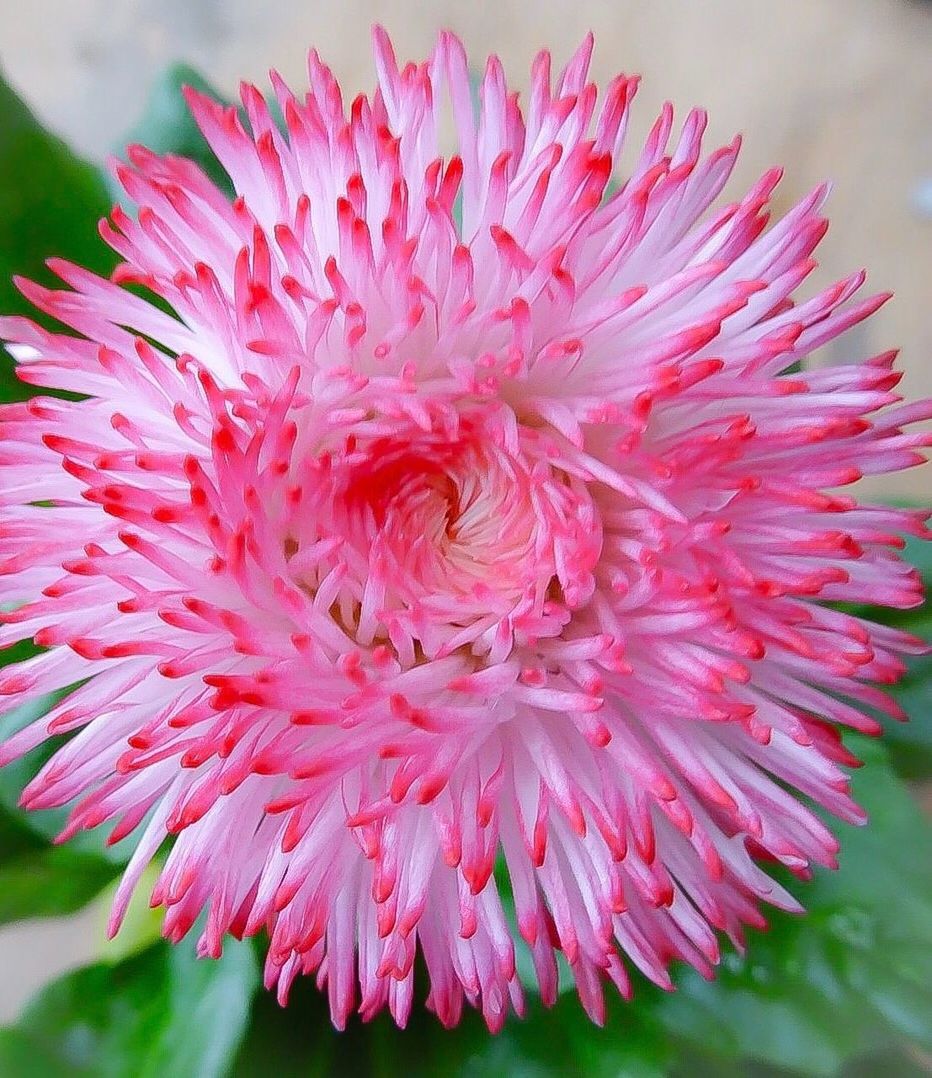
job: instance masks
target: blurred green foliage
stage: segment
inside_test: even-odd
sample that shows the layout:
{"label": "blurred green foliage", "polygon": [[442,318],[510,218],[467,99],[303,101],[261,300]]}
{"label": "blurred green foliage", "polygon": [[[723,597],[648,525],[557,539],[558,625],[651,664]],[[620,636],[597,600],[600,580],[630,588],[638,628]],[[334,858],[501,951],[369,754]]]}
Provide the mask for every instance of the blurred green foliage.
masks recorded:
{"label": "blurred green foliage", "polygon": [[[100,272],[108,272],[116,258],[97,236],[97,221],[110,210],[111,202],[104,177],[97,168],[79,159],[61,140],[43,128],[16,93],[0,77],[0,313],[36,313],[16,289],[11,278],[17,273],[48,285],[57,281],[44,265],[49,256],[64,257]],[[0,399],[18,399],[29,395],[29,389],[13,377],[11,361],[5,352],[0,357]]]}
{"label": "blurred green foliage", "polygon": [[[258,965],[251,946],[230,941],[218,961],[198,961],[190,939],[178,946],[156,945],[118,965],[98,964],[71,972],[47,987],[28,1005],[16,1027],[0,1031],[0,1073],[7,1078],[86,1076],[90,1078],[221,1078],[228,1073],[245,1031],[251,1001],[258,984]],[[35,1058],[44,1059],[43,1069],[36,1069]]]}
{"label": "blurred green foliage", "polygon": [[[416,1005],[408,1030],[398,1031],[385,1016],[337,1035],[329,1024],[325,998],[308,979],[298,982],[287,1010],[259,988],[260,947],[229,941],[221,961],[196,960],[191,942],[128,947],[128,956],[71,972],[39,992],[16,1023],[0,1031],[0,1074],[5,1078],[57,1076],[207,1078],[212,1076],[397,1075],[506,1076],[729,1076],[918,1074],[932,1044],[932,1003],[927,966],[932,949],[932,837],[903,779],[932,777],[932,657],[916,659],[896,693],[914,721],[890,727],[885,746],[856,737],[848,740],[868,765],[854,777],[855,795],[871,814],[865,830],[842,826],[841,870],[818,873],[808,886],[784,880],[810,911],[804,918],[774,912],[770,932],[753,934],[743,957],[728,948],[717,980],[706,982],[689,969],[677,972],[678,992],[667,995],[637,977],[633,1004],[610,996],[606,1028],[594,1029],[570,991],[548,1012],[529,990],[528,1015],[492,1038],[473,1012],[449,1032]],[[106,273],[114,261],[96,237],[96,220],[108,207],[108,180],[41,127],[13,91],[0,80],[0,310],[7,313],[26,309],[9,279],[14,271],[45,280],[44,259],[54,252]],[[96,897],[120,871],[133,841],[110,848],[99,834],[83,835],[62,848],[51,845],[66,812],[25,813],[16,806],[19,793],[50,752],[47,747],[0,771],[0,922],[70,913]],[[149,108],[128,140],[195,158],[223,185],[227,179],[188,114],[179,91],[185,82],[210,92],[195,71],[177,65],[155,86]],[[932,617],[923,610],[897,613],[860,611],[928,638]],[[0,718],[1,737],[43,713],[47,700]],[[910,541],[905,552],[928,580],[932,574],[932,550]],[[0,398],[25,396],[29,389],[14,382],[6,359],[0,366]]]}

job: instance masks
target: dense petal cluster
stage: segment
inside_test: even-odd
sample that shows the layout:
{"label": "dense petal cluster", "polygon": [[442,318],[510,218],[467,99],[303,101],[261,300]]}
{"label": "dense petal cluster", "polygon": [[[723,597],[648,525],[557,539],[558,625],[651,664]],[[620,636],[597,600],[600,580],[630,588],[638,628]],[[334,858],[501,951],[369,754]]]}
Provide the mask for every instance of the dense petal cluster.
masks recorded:
{"label": "dense petal cluster", "polygon": [[280,123],[256,88],[244,86],[241,111],[189,94],[193,114],[236,188],[231,201],[191,162],[133,147],[117,172],[137,211],[115,209],[102,234],[123,259],[112,280],[53,261],[67,288],[19,287],[63,332],[17,317],[0,321],[26,384],[85,395],[81,401],[42,394],[0,411],[0,647],[31,637],[40,653],[0,671],[3,708],[69,690],[0,749],[4,763],[57,735],[69,735],[23,794],[27,807],[74,806],[65,835],[104,824],[138,839],[115,903],[114,930],[147,864],[160,861],[155,894],[172,940],[199,924],[201,953],[219,955],[225,935],[269,934],[266,980],[284,999],[296,974],[317,971],[338,1026],[386,1007],[403,1024],[412,1004],[415,961],[426,968],[429,1006],[450,1025],[468,1000],[495,1029],[522,1000],[515,946],[527,946],[544,1001],[555,999],[559,950],[591,1016],[600,1020],[604,978],[629,991],[623,956],[663,987],[677,958],[710,975],[723,933],[740,945],[743,926],[764,924],[759,905],[796,906],[758,864],[833,865],[837,843],[807,802],[856,822],[838,727],[879,732],[878,715],[898,713],[885,691],[918,641],[845,612],[836,600],[910,607],[922,599],[916,575],[896,556],[902,533],[924,534],[924,513],[866,505],[828,489],[918,463],[929,436],[904,430],[932,407],[899,404],[892,354],[796,374],[798,360],[872,313],[886,297],[857,298],[863,274],[795,300],[825,227],[821,187],[769,228],[767,206],[780,172],[768,172],[742,200],[711,210],[734,165],[739,142],[702,156],[703,112],[690,112],[678,134],[665,107],[640,153],[620,158],[635,79],[620,76],[600,95],[588,80],[589,40],[552,84],[548,54],[538,56],[524,109],[491,58],[474,99],[462,44],[445,34],[427,63],[398,68],[386,36],[376,33],[377,91],[345,108],[334,76],[311,54],[309,95],[300,99],[273,75]]}

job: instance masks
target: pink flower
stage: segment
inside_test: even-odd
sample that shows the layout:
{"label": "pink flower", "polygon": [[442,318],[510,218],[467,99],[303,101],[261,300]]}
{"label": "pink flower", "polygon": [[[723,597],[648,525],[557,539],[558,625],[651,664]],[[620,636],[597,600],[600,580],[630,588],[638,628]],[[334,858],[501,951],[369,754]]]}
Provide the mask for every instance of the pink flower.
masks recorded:
{"label": "pink flower", "polygon": [[[190,93],[192,111],[238,191],[232,203],[191,163],[134,147],[118,173],[139,214],[115,210],[102,233],[124,260],[111,282],[55,261],[67,291],[21,282],[22,292],[78,335],[51,332],[19,317],[0,321],[25,383],[90,395],[79,402],[44,396],[3,407],[0,431],[0,644],[31,638],[46,651],[0,672],[6,709],[70,686],[69,694],[0,749],[5,763],[55,735],[73,734],[23,793],[29,808],[75,804],[64,837],[102,824],[139,836],[114,906],[114,932],[145,866],[164,851],[154,901],[165,905],[165,934],[178,940],[206,909],[200,952],[218,956],[225,935],[269,934],[266,980],[284,999],[296,974],[317,971],[337,1025],[387,1006],[402,1025],[411,1009],[416,953],[429,973],[428,1006],[453,1025],[467,999],[495,1030],[523,1001],[514,958],[518,935],[530,950],[543,1000],[555,999],[559,949],[593,1020],[601,1020],[603,978],[629,992],[623,957],[666,988],[670,961],[681,958],[709,976],[719,956],[718,929],[740,946],[744,925],[764,926],[759,904],[799,908],[757,863],[782,863],[800,876],[835,861],[836,840],[790,787],[849,822],[863,818],[849,796],[839,725],[877,734],[877,712],[899,715],[885,691],[919,641],[825,605],[839,600],[911,607],[921,600],[917,575],[897,558],[901,532],[924,535],[924,513],[866,505],[825,489],[917,464],[929,437],[903,428],[932,414],[931,403],[899,405],[892,354],[798,375],[793,363],[872,313],[887,297],[856,299],[863,273],[796,301],[824,227],[821,187],[768,229],[767,202],[781,174],[772,170],[739,202],[708,213],[734,166],[739,141],[701,157],[704,113],[691,111],[677,137],[667,106],[639,154],[618,163],[636,79],[618,77],[597,101],[586,40],[552,88],[547,53],[539,55],[523,111],[494,57],[487,64],[475,115],[463,45],[444,34],[428,63],[397,68],[387,36],[375,33],[379,90],[345,110],[336,80],[312,52],[309,97],[300,100],[272,76],[285,127],[280,132],[256,88],[243,87],[249,134],[235,112]],[[158,305],[120,286],[133,281],[161,298]]]}

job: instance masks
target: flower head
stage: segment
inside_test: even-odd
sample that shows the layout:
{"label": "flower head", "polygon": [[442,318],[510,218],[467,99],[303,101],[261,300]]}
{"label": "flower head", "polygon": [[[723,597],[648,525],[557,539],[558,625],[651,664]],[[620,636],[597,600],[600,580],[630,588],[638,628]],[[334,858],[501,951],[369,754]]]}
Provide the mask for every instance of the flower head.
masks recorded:
{"label": "flower head", "polygon": [[691,112],[677,135],[666,107],[639,153],[619,162],[635,78],[617,77],[600,97],[588,79],[588,39],[553,85],[546,52],[538,57],[524,108],[491,58],[474,108],[463,46],[445,34],[427,63],[398,69],[386,35],[376,32],[377,92],[345,109],[336,80],[312,53],[309,96],[299,99],[274,75],[281,127],[256,88],[243,87],[245,116],[191,92],[190,108],[237,191],[232,202],[192,163],[133,147],[117,173],[138,211],[115,209],[102,234],[124,260],[111,281],[57,261],[63,291],[21,281],[22,292],[72,332],[53,332],[20,317],[0,321],[25,383],[88,396],[79,402],[40,395],[0,411],[0,645],[32,637],[41,652],[0,672],[5,709],[62,689],[68,693],[0,749],[3,763],[56,735],[71,734],[24,792],[29,808],[75,804],[64,836],[101,824],[138,838],[114,906],[114,931],[148,862],[164,857],[155,891],[170,939],[181,938],[206,910],[199,950],[217,956],[227,935],[269,934],[266,980],[284,998],[296,974],[316,971],[340,1027],[353,1009],[408,1017],[418,953],[429,977],[428,1006],[451,1025],[467,999],[495,1029],[522,1000],[514,948],[525,940],[545,1002],[557,993],[556,950],[566,956],[585,1008],[599,1021],[604,978],[629,991],[624,958],[664,987],[676,958],[710,975],[722,931],[740,945],[744,925],[764,925],[759,905],[797,906],[757,862],[780,863],[800,875],[835,860],[836,840],[796,791],[848,821],[862,818],[849,795],[839,726],[878,733],[877,712],[897,713],[885,692],[919,642],[834,607],[835,600],[913,606],[922,598],[916,575],[896,557],[901,533],[924,534],[924,513],[866,505],[826,489],[917,463],[928,436],[903,432],[932,406],[898,404],[893,355],[792,374],[796,361],[872,313],[886,297],[856,298],[864,274],[795,300],[825,228],[822,187],[767,229],[773,170],[740,201],[711,210],[735,163],[738,141],[702,157],[703,112]]}

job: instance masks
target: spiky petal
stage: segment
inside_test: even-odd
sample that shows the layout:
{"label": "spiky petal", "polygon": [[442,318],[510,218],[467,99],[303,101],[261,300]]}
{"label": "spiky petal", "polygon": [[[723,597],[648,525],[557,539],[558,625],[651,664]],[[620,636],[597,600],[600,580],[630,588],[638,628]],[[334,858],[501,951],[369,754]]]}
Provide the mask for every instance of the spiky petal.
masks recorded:
{"label": "spiky petal", "polygon": [[206,909],[200,952],[219,955],[225,934],[269,933],[266,979],[284,999],[296,974],[317,971],[337,1025],[387,1006],[402,1025],[410,1010],[417,953],[430,975],[428,1006],[453,1025],[467,999],[496,1030],[523,998],[514,963],[517,933],[530,949],[544,1001],[556,997],[555,950],[566,957],[589,1015],[601,1020],[603,979],[629,990],[622,955],[665,988],[674,958],[711,974],[721,930],[740,945],[743,925],[763,925],[759,904],[797,905],[757,862],[781,863],[800,875],[834,862],[837,842],[793,788],[847,821],[862,818],[849,796],[839,726],[877,733],[877,713],[898,714],[884,691],[918,641],[827,605],[838,600],[908,607],[921,601],[917,576],[896,557],[901,533],[924,534],[923,514],[866,505],[825,489],[916,464],[928,436],[906,432],[932,406],[899,404],[892,353],[834,368],[787,374],[799,359],[875,311],[885,297],[859,298],[862,273],[797,301],[824,229],[821,187],[768,229],[767,204],[780,175],[771,171],[740,201],[709,213],[735,162],[738,141],[702,157],[703,112],[690,112],[677,136],[666,107],[638,156],[618,163],[636,80],[619,76],[599,98],[588,78],[589,39],[552,86],[546,52],[537,59],[524,111],[491,58],[474,112],[463,46],[445,34],[427,63],[398,68],[385,34],[376,33],[377,92],[345,109],[336,80],[312,52],[306,99],[272,77],[283,128],[253,86],[242,89],[245,115],[190,93],[193,114],[236,187],[232,203],[190,162],[133,147],[117,173],[139,213],[116,210],[102,232],[124,261],[110,282],[62,261],[51,266],[69,288],[55,292],[23,280],[22,292],[76,335],[12,317],[0,322],[26,384],[87,395],[80,403],[44,396],[3,407],[0,429],[0,644],[32,638],[42,653],[0,672],[5,709],[69,687],[68,695],[0,749],[4,763],[55,735],[72,734],[24,792],[29,808],[75,804],[64,837],[102,824],[139,836],[114,906],[114,931],[147,864],[164,856],[156,891],[170,939],[180,939]]}

